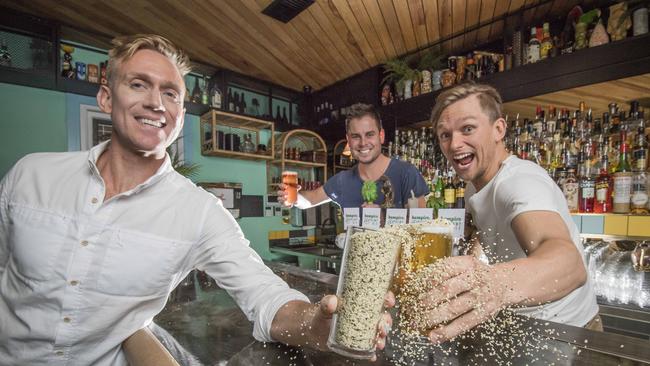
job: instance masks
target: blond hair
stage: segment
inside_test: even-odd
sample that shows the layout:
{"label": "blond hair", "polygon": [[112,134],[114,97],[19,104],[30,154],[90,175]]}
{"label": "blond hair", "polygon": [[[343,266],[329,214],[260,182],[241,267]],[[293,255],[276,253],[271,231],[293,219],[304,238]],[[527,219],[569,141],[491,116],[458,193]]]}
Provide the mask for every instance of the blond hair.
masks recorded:
{"label": "blond hair", "polygon": [[112,84],[113,78],[117,75],[116,71],[120,64],[134,56],[137,51],[144,50],[152,50],[158,52],[169,59],[176,67],[181,75],[184,76],[191,71],[190,61],[187,55],[168,40],[161,36],[150,34],[136,34],[133,35],[117,37],[112,40],[113,47],[109,52],[109,59],[107,69],[107,78],[110,86]]}
{"label": "blond hair", "polygon": [[488,117],[491,123],[502,117],[502,98],[496,89],[488,85],[470,82],[466,82],[444,91],[436,98],[436,103],[432,110],[430,121],[435,133],[438,122],[443,112],[447,107],[456,102],[475,94],[482,110]]}

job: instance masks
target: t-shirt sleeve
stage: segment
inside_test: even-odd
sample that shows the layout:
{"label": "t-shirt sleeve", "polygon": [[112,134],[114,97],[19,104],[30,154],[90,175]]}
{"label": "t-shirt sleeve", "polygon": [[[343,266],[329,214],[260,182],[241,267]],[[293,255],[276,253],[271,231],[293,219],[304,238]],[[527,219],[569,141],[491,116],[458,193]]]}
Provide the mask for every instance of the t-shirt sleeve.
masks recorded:
{"label": "t-shirt sleeve", "polygon": [[522,213],[532,211],[550,211],[560,213],[558,205],[565,204],[564,201],[558,203],[557,187],[551,179],[544,179],[544,177],[527,174],[514,174],[511,178],[500,182],[496,189],[495,200],[495,205],[497,213],[506,213],[505,221],[509,226],[515,217]]}
{"label": "t-shirt sleeve", "polygon": [[405,199],[407,199],[411,196],[409,191],[413,190],[415,197],[425,196],[429,193],[429,189],[423,177],[414,165],[408,164],[406,167],[404,176],[405,182],[403,186],[406,194]]}
{"label": "t-shirt sleeve", "polygon": [[341,197],[341,191],[343,186],[342,181],[344,172],[340,172],[342,173],[336,174],[326,181],[323,187],[325,192],[329,198],[336,202],[337,202],[339,197]]}

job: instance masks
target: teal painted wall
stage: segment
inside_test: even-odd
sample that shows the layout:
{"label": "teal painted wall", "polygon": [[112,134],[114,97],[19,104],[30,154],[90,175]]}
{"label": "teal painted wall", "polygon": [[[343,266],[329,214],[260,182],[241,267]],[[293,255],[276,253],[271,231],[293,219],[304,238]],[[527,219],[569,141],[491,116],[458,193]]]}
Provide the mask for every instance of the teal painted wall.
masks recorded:
{"label": "teal painted wall", "polygon": [[[50,151],[79,151],[79,104],[97,105],[94,98],[72,94],[0,83],[0,109],[2,113],[0,123],[0,178],[4,175],[18,159],[31,152]],[[200,152],[199,137],[199,116],[186,115],[184,130],[183,129],[185,161],[197,163],[201,166],[196,182],[237,182],[243,184],[243,194],[267,196],[266,180],[266,162],[256,162],[244,160],[202,156]],[[265,259],[274,259],[278,257],[268,251],[268,230],[291,230],[291,226],[282,224],[281,217],[255,217],[238,219],[240,226],[254,249]]]}
{"label": "teal painted wall", "polygon": [[67,151],[67,141],[66,114],[65,93],[3,83],[0,84],[0,176],[4,176],[17,160],[28,153],[52,151]]}
{"label": "teal painted wall", "polygon": [[[201,155],[199,139],[200,133],[200,124],[198,116],[186,115],[184,130],[185,154],[186,160],[199,164],[201,168],[195,182],[229,182],[242,183],[242,195],[258,195],[267,196],[266,162],[251,161],[238,159],[233,159]],[[245,235],[251,243],[252,247],[265,259],[274,259],[279,257],[269,251],[268,232],[278,230],[292,230],[291,225],[282,224],[282,217],[276,216],[274,217],[263,217],[241,218],[238,221]]]}

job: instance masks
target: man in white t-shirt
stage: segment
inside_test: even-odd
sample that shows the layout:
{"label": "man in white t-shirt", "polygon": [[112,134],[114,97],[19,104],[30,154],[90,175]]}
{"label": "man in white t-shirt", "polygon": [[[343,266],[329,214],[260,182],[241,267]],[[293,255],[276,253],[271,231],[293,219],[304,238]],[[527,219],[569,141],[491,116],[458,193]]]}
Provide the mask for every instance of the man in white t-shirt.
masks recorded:
{"label": "man in white t-shirt", "polygon": [[[599,327],[598,307],[592,285],[587,275],[578,231],[569,213],[564,195],[544,169],[533,163],[510,155],[505,146],[506,122],[501,116],[501,96],[490,86],[471,83],[459,85],[440,94],[432,112],[431,121],[442,151],[460,177],[468,183],[468,209],[479,232],[473,246],[472,255],[454,257],[445,259],[450,272],[426,298],[432,309],[429,313],[430,339],[435,343],[450,339],[490,318],[505,307],[516,306],[519,313],[538,318],[591,329]],[[490,264],[485,264],[476,258],[484,253]]]}

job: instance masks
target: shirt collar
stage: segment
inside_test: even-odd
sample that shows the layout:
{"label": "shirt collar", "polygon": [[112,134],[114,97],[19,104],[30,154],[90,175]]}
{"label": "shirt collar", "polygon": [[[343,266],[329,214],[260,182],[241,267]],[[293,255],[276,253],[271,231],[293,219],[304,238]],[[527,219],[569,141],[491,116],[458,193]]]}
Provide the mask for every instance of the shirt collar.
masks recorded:
{"label": "shirt collar", "polygon": [[[128,196],[138,192],[143,189],[159,181],[168,173],[174,170],[171,163],[171,159],[168,153],[166,153],[164,161],[155,174],[150,177],[144,182],[140,184],[131,190],[123,193],[123,194]],[[91,148],[88,154],[88,163],[92,173],[101,179],[101,176],[99,170],[96,165],[97,160],[108,147],[111,140],[107,140]]]}

